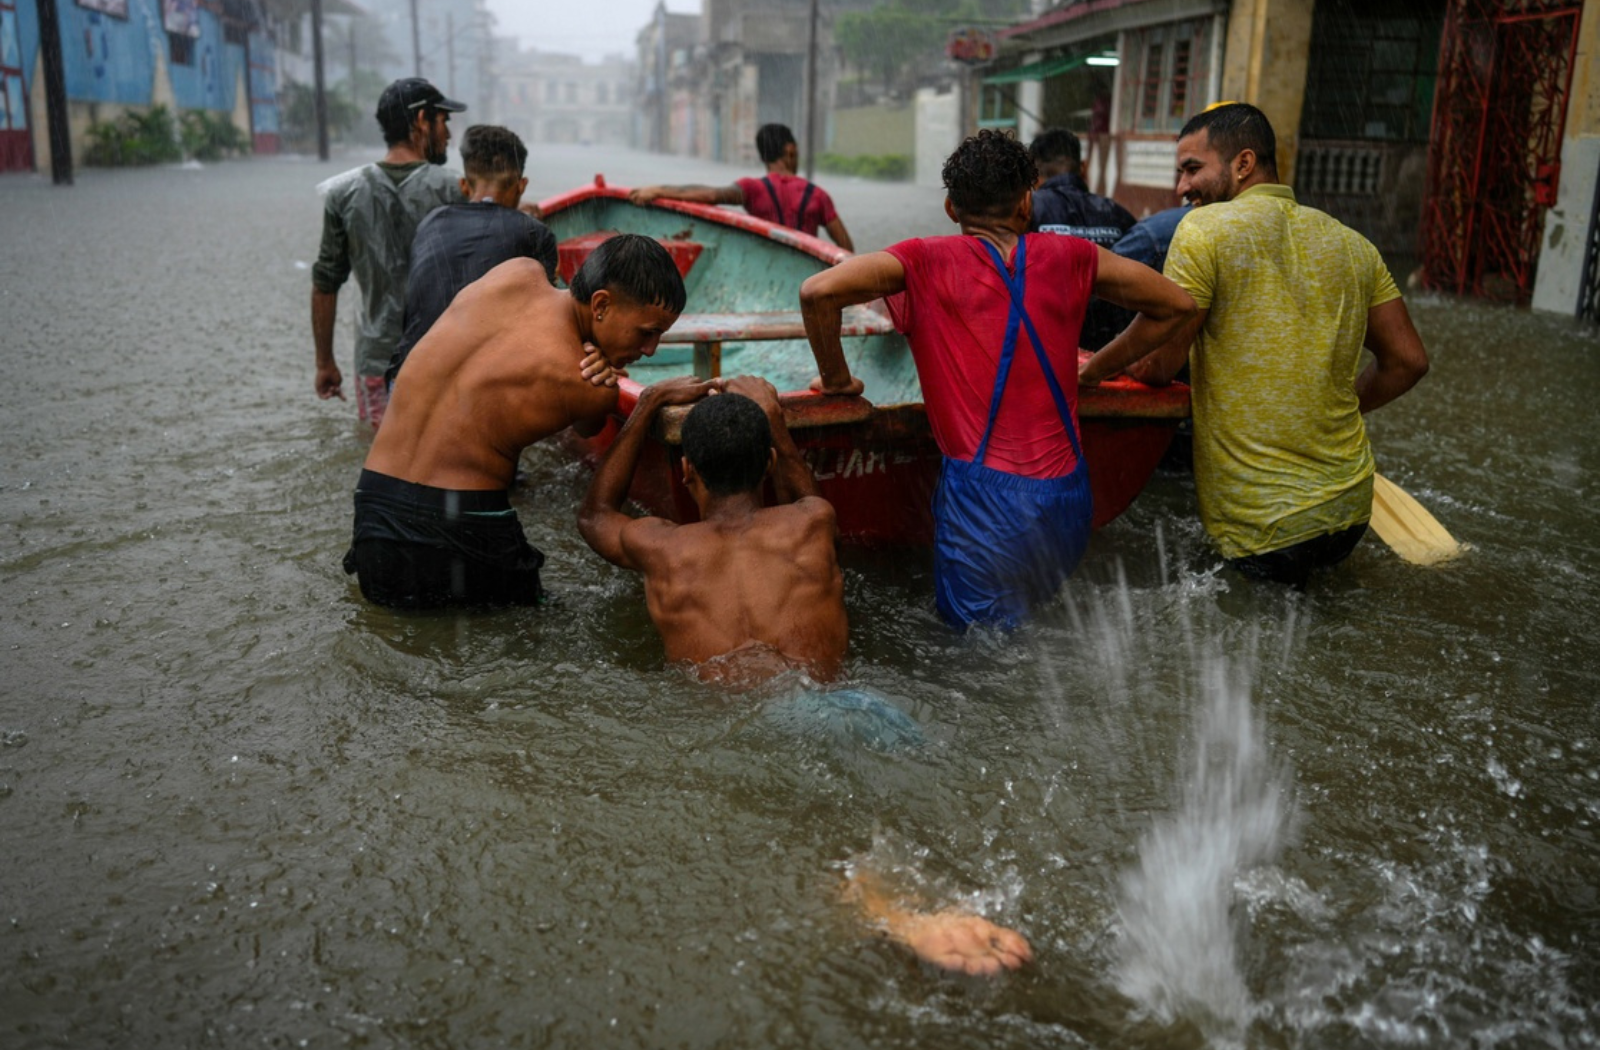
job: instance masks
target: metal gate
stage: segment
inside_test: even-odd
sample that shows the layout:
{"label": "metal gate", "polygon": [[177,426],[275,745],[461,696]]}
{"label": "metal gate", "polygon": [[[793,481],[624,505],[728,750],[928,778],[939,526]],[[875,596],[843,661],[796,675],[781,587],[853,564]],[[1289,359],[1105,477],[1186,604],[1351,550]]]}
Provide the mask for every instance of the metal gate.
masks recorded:
{"label": "metal gate", "polygon": [[23,72],[19,23],[15,0],[0,0],[0,171],[32,171],[34,166],[28,103]]}
{"label": "metal gate", "polygon": [[1421,249],[1428,288],[1526,304],[1531,296],[1545,212],[1555,201],[1561,149],[1582,5],[1571,0],[1451,0],[1442,38]]}

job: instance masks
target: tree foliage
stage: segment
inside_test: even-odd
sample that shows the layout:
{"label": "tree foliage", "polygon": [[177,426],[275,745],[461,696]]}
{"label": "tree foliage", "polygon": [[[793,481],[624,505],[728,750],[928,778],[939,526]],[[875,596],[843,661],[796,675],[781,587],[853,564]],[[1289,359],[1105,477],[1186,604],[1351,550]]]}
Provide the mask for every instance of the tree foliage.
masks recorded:
{"label": "tree foliage", "polygon": [[911,84],[922,70],[935,66],[942,60],[944,45],[952,29],[970,25],[997,26],[1026,12],[1026,0],[987,0],[981,7],[977,0],[887,0],[867,11],[839,14],[834,26],[834,37],[847,63],[880,80],[886,90]]}

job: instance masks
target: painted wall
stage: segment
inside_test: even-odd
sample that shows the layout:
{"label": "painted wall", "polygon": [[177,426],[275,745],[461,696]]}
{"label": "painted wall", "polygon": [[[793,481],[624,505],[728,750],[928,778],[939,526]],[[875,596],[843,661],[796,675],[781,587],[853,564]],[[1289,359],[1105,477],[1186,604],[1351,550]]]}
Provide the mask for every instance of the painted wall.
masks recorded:
{"label": "painted wall", "polygon": [[833,111],[833,135],[822,151],[849,156],[868,155],[913,154],[916,146],[916,111],[915,106],[878,104],[866,106],[837,109]]}
{"label": "painted wall", "polygon": [[[162,24],[161,0],[129,0],[126,19],[81,7],[73,0],[58,0],[69,123],[75,157],[81,157],[87,142],[87,129],[92,121],[115,119],[124,109],[166,105],[177,110],[205,110],[232,115],[237,124],[249,105],[258,134],[276,135],[278,127],[274,44],[269,36],[253,35],[250,42],[256,70],[247,72],[244,46],[225,42],[222,21],[208,9],[198,11],[199,36],[193,40],[191,63],[171,64],[169,37]],[[36,161],[41,170],[50,164],[46,103],[39,60],[39,33],[36,4],[24,2],[18,8],[25,71],[30,82],[29,105]],[[253,75],[249,102],[240,95]]]}
{"label": "painted wall", "polygon": [[1600,67],[1600,4],[1586,2],[1580,23],[1555,206],[1548,210],[1531,305],[1536,309],[1572,315],[1578,309],[1586,244],[1594,214],[1600,167]]}

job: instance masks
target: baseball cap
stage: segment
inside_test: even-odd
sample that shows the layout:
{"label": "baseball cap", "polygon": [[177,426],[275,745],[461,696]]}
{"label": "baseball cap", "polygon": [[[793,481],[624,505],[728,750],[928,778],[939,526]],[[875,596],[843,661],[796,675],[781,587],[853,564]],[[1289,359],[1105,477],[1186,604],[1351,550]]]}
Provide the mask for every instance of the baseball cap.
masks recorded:
{"label": "baseball cap", "polygon": [[402,123],[409,122],[411,114],[423,108],[430,108],[447,112],[464,112],[467,108],[465,104],[448,98],[428,80],[421,78],[402,78],[391,83],[383,92],[378,103],[377,115],[381,124],[387,114],[398,115]]}

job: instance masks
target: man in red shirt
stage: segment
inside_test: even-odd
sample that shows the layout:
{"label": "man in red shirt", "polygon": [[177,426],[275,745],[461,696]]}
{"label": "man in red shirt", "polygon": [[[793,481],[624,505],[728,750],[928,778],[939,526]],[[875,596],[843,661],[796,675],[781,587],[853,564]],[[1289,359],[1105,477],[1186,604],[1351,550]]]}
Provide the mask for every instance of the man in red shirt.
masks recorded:
{"label": "man in red shirt", "polygon": [[828,194],[821,187],[798,175],[798,150],[795,138],[789,128],[780,124],[768,124],[760,128],[756,137],[757,150],[768,171],[763,178],[741,178],[733,185],[721,187],[706,185],[652,185],[632,190],[630,200],[636,204],[646,204],[660,197],[706,204],[738,204],[757,217],[815,236],[819,228],[825,229],[834,242],[847,251],[854,251],[853,243]]}
{"label": "man in red shirt", "polygon": [[[936,599],[941,616],[956,626],[985,621],[1012,628],[1026,618],[1033,606],[1052,597],[1076,566],[1086,546],[1092,507],[1075,416],[1079,382],[1094,384],[1165,343],[1196,311],[1190,295],[1152,270],[1071,235],[1029,234],[1036,167],[1026,148],[1004,133],[985,129],[959,146],[943,166],[947,215],[960,226],[961,235],[911,240],[843,262],[806,280],[800,292],[802,314],[820,373],[814,387],[824,393],[861,394],[864,386],[850,374],[839,337],[843,307],[885,297],[896,328],[908,336],[934,438],[945,457],[934,505]],[[1129,328],[1078,368],[1079,329],[1091,294],[1139,312]]]}

